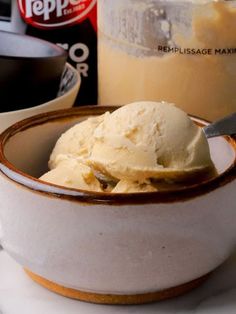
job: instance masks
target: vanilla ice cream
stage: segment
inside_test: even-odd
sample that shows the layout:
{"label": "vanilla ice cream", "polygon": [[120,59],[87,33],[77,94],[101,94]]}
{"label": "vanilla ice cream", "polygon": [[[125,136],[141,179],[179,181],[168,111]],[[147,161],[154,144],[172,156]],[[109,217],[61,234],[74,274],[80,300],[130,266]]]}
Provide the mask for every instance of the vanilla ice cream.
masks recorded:
{"label": "vanilla ice cream", "polygon": [[157,187],[152,184],[150,183],[152,182],[141,183],[137,181],[124,180],[120,180],[116,185],[111,191],[113,193],[135,193],[142,192],[140,193],[148,192],[152,192],[157,191]]}
{"label": "vanilla ice cream", "polygon": [[44,174],[40,179],[47,182],[71,188],[75,188],[90,191],[102,191],[101,184],[96,178],[90,167],[89,167],[82,163],[77,161],[78,160],[70,158],[62,161],[61,160],[60,165]]}
{"label": "vanilla ice cream", "polygon": [[204,171],[212,166],[207,140],[200,127],[193,123],[186,113],[173,105],[168,103],[144,102],[137,102],[122,107],[110,114],[106,114],[104,119],[94,131],[94,143],[88,161],[89,165],[97,171],[101,172],[108,176],[121,180],[127,179],[142,182],[151,178],[162,179],[177,179],[189,177],[195,172]]}
{"label": "vanilla ice cream", "polygon": [[91,117],[86,120],[79,123],[72,127],[67,131],[63,134],[61,136],[58,140],[54,148],[50,157],[49,164],[50,169],[56,168],[62,161],[72,158],[76,158],[82,160],[89,156],[91,149],[93,141],[93,133],[96,127],[102,122],[104,117],[103,116]]}
{"label": "vanilla ice cream", "polygon": [[80,122],[61,135],[52,151],[49,162],[50,170],[39,179],[63,186],[91,191],[118,193],[152,192],[157,190],[161,179],[168,183],[179,182],[191,178],[200,173],[206,173],[214,168],[210,157],[209,146],[202,129],[191,120],[188,115],[171,103],[142,101],[129,104],[116,110],[111,113],[107,112],[103,115]]}

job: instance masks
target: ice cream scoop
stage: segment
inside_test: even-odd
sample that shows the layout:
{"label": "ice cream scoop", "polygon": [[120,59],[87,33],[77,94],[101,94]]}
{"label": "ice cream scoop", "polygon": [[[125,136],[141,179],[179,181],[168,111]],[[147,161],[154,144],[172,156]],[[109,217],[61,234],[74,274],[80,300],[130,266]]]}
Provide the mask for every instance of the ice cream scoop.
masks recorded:
{"label": "ice cream scoop", "polygon": [[187,179],[194,179],[196,174],[209,173],[214,167],[210,155],[208,143],[202,128],[192,121],[188,115],[173,104],[161,102],[142,101],[129,104],[119,108],[111,113],[107,112],[103,115],[80,122],[61,135],[54,148],[50,157],[49,164],[50,171],[39,179],[69,187],[83,189],[91,191],[102,191],[116,193],[151,192],[160,188],[160,180],[173,183]]}
{"label": "ice cream scoop", "polygon": [[157,191],[157,187],[156,187],[149,182],[144,183],[140,183],[136,181],[124,180],[120,180],[112,190],[111,192],[114,193],[139,193],[152,192]]}
{"label": "ice cream scoop", "polygon": [[102,191],[101,184],[96,178],[90,167],[87,166],[80,162],[75,159],[69,158],[64,160],[60,162],[59,166],[49,171],[39,178],[42,180],[51,183],[71,188],[75,188],[90,191]]}
{"label": "ice cream scoop", "polygon": [[63,160],[72,159],[76,158],[78,160],[82,160],[88,157],[90,153],[93,143],[93,135],[94,131],[99,124],[103,121],[104,116],[92,117],[75,125],[60,136],[51,154],[49,162],[49,168],[52,169],[56,168]]}
{"label": "ice cream scoop", "polygon": [[150,102],[145,101],[128,104],[111,113],[106,114],[103,120],[97,127],[94,132],[94,142],[87,162],[93,169],[117,180],[128,180],[142,182],[151,178],[158,179],[170,179],[177,180],[186,178],[191,176],[195,173],[205,171],[213,167],[210,154],[208,143],[202,129],[193,122],[187,114],[172,104],[164,102]]}

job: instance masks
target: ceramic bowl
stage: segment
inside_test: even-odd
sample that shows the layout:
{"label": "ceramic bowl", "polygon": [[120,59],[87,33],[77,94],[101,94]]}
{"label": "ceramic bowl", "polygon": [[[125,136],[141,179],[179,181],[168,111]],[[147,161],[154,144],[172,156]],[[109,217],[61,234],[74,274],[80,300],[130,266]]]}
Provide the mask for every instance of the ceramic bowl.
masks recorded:
{"label": "ceramic bowl", "polygon": [[3,31],[0,31],[0,70],[0,93],[1,103],[0,112],[12,111],[18,109],[23,109],[41,104],[51,100],[56,97],[59,87],[61,77],[67,58],[67,54],[63,48],[44,40],[26,35]]}
{"label": "ceramic bowl", "polygon": [[74,103],[80,87],[81,81],[80,75],[76,69],[72,67],[69,63],[67,63],[61,80],[61,84],[60,89],[57,96],[53,99],[40,105],[18,110],[6,112],[0,112],[0,132],[2,131],[12,124],[18,121],[31,116],[37,114],[44,112],[49,111],[60,109],[68,108],[72,107]]}
{"label": "ceramic bowl", "polygon": [[[236,175],[236,141],[229,137],[217,137],[209,140],[212,158],[218,172],[217,176],[206,181],[171,191],[164,191],[130,194],[116,194],[89,192],[61,187],[43,182],[37,178],[47,170],[47,162],[51,151],[60,134],[74,124],[90,116],[101,114],[114,108],[97,106],[76,108],[43,114],[24,120],[7,129],[0,137],[0,198],[1,242],[4,248],[26,271],[34,280],[46,287],[65,296],[98,303],[143,303],[175,296],[185,292],[199,284],[215,269],[226,260],[235,247],[236,239],[235,223],[236,219],[235,203]],[[205,125],[204,121],[194,118],[196,122]]]}

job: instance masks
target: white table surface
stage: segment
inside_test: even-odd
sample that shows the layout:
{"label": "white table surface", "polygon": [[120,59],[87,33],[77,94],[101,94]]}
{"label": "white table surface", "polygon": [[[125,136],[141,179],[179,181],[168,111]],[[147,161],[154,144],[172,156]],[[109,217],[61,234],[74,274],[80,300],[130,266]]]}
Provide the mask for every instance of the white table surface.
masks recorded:
{"label": "white table surface", "polygon": [[20,266],[10,257],[2,250],[0,252],[0,314],[118,314],[166,314],[170,313],[213,314],[236,314],[236,252],[216,271],[211,276],[202,286],[181,297],[166,301],[147,305],[131,306],[118,306],[98,305],[81,302],[62,297],[55,294],[38,285],[29,279]]}

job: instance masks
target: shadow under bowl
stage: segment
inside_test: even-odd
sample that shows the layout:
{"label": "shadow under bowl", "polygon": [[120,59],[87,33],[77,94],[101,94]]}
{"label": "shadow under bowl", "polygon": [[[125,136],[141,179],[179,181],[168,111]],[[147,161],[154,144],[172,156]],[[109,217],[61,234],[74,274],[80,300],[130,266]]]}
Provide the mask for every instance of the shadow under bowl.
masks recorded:
{"label": "shadow under bowl", "polygon": [[[107,111],[114,111],[115,107],[96,107],[75,108],[42,114],[22,121],[7,129],[0,137],[0,213],[2,228],[2,245],[11,256],[26,269],[31,278],[49,289],[66,296],[92,302],[118,304],[144,303],[176,296],[190,290],[201,282],[231,254],[236,242],[235,226],[236,212],[234,207],[236,182],[236,140],[228,136],[209,139],[211,155],[218,174],[209,180],[176,190],[129,194],[114,194],[84,191],[60,187],[37,179],[47,170],[47,162],[51,151],[61,133],[73,125],[91,116],[102,114]],[[202,120],[193,118],[196,123],[207,124]]]}

